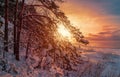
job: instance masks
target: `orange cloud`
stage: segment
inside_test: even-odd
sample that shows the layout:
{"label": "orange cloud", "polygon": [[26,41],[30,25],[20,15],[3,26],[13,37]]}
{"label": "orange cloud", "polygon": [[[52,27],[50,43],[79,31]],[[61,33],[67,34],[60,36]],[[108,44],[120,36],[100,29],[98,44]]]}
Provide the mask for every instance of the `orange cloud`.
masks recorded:
{"label": "orange cloud", "polygon": [[96,34],[89,34],[89,36],[87,37],[89,40],[93,40],[96,41],[94,40],[99,41],[120,41],[120,29],[116,28],[118,27],[105,26],[104,25],[103,31]]}
{"label": "orange cloud", "polygon": [[[106,25],[117,25],[120,23],[115,23],[114,21],[116,17],[117,19],[117,16],[113,16],[104,14],[105,13],[103,9],[102,8],[98,6],[94,7],[90,7],[85,4],[86,5],[82,4],[78,4],[73,2],[75,1],[70,1],[72,0],[68,1],[62,4],[61,8],[65,13],[68,17],[72,24],[76,26],[78,28],[84,33],[82,34],[86,34],[87,35],[91,33],[92,34],[96,34],[102,31],[103,30],[103,26]],[[118,18],[120,18],[119,16]]]}

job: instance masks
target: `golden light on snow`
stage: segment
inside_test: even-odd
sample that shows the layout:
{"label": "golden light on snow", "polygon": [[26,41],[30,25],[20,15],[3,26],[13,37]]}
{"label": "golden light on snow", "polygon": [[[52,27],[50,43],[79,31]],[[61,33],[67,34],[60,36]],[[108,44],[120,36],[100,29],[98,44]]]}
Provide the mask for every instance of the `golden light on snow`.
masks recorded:
{"label": "golden light on snow", "polygon": [[70,32],[66,29],[64,25],[62,25],[62,24],[58,26],[58,33],[60,34],[65,38],[72,38],[72,36]]}

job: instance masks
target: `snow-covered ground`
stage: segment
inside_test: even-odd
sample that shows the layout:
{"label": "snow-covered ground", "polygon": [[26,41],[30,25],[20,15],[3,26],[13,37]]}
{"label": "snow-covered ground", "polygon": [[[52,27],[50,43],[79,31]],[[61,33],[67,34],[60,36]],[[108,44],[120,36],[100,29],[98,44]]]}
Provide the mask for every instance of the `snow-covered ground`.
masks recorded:
{"label": "snow-covered ground", "polygon": [[[120,77],[120,49],[111,49],[105,48],[107,49],[103,48],[94,48],[94,50],[91,50],[90,52],[90,50],[86,52],[82,53],[84,57],[87,57],[91,63],[92,61],[93,65],[94,63],[98,65],[99,68],[94,69],[101,74],[98,74],[100,75],[96,77],[100,77]],[[89,76],[91,77],[95,77],[97,76]],[[93,67],[94,68],[97,66]],[[87,77],[89,77],[88,75]],[[102,70],[99,70],[100,69]]]}
{"label": "snow-covered ground", "polygon": [[21,61],[16,61],[14,58],[13,53],[9,53],[5,54],[7,55],[7,60],[2,58],[0,58],[0,77],[120,77],[120,49],[107,49],[97,48],[93,48],[95,49],[83,50],[83,52],[81,54],[82,60],[83,58],[83,63],[82,63],[76,68],[78,68],[77,72],[76,70],[71,71],[63,70],[58,67],[54,65],[49,70],[45,70],[42,68],[36,68],[32,67],[35,66],[37,62],[34,62],[36,61],[31,59],[25,60],[23,55],[22,57],[21,55],[22,59]]}

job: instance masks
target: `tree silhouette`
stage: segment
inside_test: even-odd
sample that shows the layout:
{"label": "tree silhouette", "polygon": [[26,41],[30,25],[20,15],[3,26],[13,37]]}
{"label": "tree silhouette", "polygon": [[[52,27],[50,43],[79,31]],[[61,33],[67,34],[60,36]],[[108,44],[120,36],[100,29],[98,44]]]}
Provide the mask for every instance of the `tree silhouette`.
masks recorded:
{"label": "tree silhouette", "polygon": [[[79,52],[77,51],[77,47],[71,42],[67,39],[59,39],[61,36],[58,32],[57,30],[60,25],[58,24],[62,24],[73,36],[74,41],[77,42],[78,45],[82,44],[86,44],[85,45],[89,43],[88,41],[84,39],[84,37],[80,31],[80,30],[73,26],[63,12],[60,10],[58,5],[56,4],[59,2],[63,2],[63,0],[33,0],[36,2],[31,4],[29,3],[25,3],[25,0],[19,1],[20,0],[16,0],[12,6],[13,6],[14,11],[11,11],[9,19],[13,24],[14,22],[14,53],[16,57],[16,60],[20,60],[20,58],[19,53],[21,49],[26,49],[26,59],[31,57],[34,55],[38,56],[40,60],[39,64],[35,68],[41,67],[46,69],[47,67],[49,68],[53,65],[59,66],[61,68],[68,70],[73,70],[73,67],[71,66],[74,66],[80,63],[80,59],[81,60]],[[11,7],[8,8],[11,9]]]}

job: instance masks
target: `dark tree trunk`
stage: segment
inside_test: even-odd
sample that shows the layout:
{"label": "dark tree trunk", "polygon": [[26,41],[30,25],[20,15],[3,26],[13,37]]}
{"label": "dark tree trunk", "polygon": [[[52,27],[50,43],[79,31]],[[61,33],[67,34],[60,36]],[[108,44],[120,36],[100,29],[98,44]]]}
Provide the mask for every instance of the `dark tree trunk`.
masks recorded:
{"label": "dark tree trunk", "polygon": [[5,30],[4,41],[4,45],[5,45],[4,49],[7,53],[8,51],[8,1],[10,0],[5,0],[5,28],[4,32]]}
{"label": "dark tree trunk", "polygon": [[14,19],[14,56],[16,53],[16,38],[17,34],[16,36],[17,28],[17,20],[18,8],[18,0],[16,0],[15,10]]}
{"label": "dark tree trunk", "polygon": [[31,33],[30,33],[28,38],[26,50],[26,58],[25,56],[26,60],[28,57],[28,53],[29,55],[28,50],[29,52],[30,43]]}
{"label": "dark tree trunk", "polygon": [[16,42],[16,60],[21,60],[19,58],[19,54],[20,42],[20,38],[21,30],[23,23],[22,19],[23,15],[24,5],[25,0],[22,0],[22,8],[18,17],[19,17],[19,22],[17,28],[17,34],[16,39],[17,37]]}

